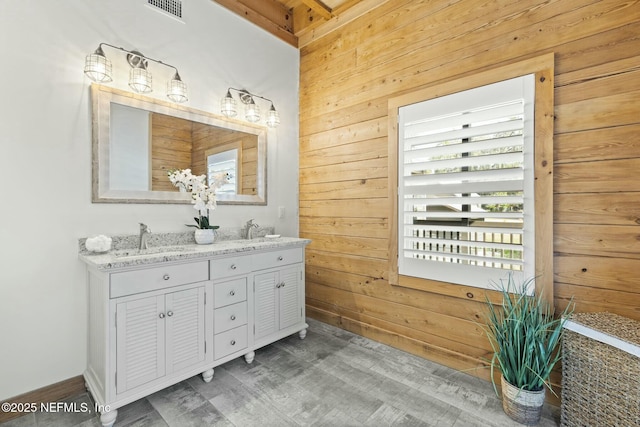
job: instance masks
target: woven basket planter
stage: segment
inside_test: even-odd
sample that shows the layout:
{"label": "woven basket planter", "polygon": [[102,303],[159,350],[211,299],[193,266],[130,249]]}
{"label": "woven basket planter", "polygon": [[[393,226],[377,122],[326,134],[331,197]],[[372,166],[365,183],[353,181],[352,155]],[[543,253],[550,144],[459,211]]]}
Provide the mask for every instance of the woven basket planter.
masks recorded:
{"label": "woven basket planter", "polygon": [[503,410],[510,418],[524,425],[536,425],[540,420],[543,406],[545,399],[545,390],[535,391],[527,391],[514,386],[501,377],[502,397]]}

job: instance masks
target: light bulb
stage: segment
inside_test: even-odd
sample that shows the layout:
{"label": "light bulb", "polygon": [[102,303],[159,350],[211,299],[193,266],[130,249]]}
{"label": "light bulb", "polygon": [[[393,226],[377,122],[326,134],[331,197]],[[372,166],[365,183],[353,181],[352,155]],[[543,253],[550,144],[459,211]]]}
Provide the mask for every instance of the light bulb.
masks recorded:
{"label": "light bulb", "polygon": [[84,72],[92,81],[99,82],[112,82],[112,64],[106,57],[101,47],[99,47],[96,51],[86,57]]}
{"label": "light bulb", "polygon": [[280,122],[279,115],[272,102],[269,112],[267,116],[266,123],[268,127],[273,128],[277,127],[278,126]]}
{"label": "light bulb", "polygon": [[260,119],[260,111],[258,105],[256,105],[252,97],[250,101],[246,106],[245,111],[245,116],[246,120],[252,123],[258,122]]}
{"label": "light bulb", "polygon": [[185,102],[188,100],[187,93],[187,86],[181,79],[177,71],[174,78],[170,80],[167,84],[167,97],[171,100],[177,103]]}
{"label": "light bulb", "polygon": [[226,95],[221,101],[221,112],[224,116],[229,117],[235,117],[237,114],[236,105],[235,101],[230,93],[229,89]]}
{"label": "light bulb", "polygon": [[129,86],[135,91],[139,93],[147,93],[152,91],[152,78],[151,74],[144,68],[135,67],[131,69],[130,73]]}

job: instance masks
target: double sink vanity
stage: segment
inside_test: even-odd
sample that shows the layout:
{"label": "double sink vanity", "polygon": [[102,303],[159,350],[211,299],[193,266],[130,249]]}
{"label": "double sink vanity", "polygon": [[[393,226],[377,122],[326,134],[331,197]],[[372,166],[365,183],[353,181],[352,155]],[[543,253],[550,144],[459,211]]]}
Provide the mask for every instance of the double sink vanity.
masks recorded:
{"label": "double sink vanity", "polygon": [[[212,380],[215,367],[242,355],[251,364],[256,349],[293,334],[306,335],[305,311],[304,248],[311,241],[297,238],[251,238],[257,225],[249,221],[243,233],[226,229],[230,234],[210,245],[195,245],[193,233],[151,234],[143,223],[140,236],[114,236],[111,250],[102,254],[94,253],[96,240],[80,240],[79,253],[88,270],[88,332],[86,384],[96,403],[103,426],[113,426],[118,408],[197,374],[207,382]],[[267,127],[100,85],[91,86],[92,116],[92,203],[111,203],[193,204],[193,196],[175,187],[167,175],[167,171],[187,169],[196,175],[210,176],[215,173],[216,155],[227,159],[225,172],[235,180],[227,189],[216,195],[218,205],[267,205]]]}
{"label": "double sink vanity", "polygon": [[306,335],[304,273],[304,248],[311,241],[304,239],[280,237],[221,241],[207,246],[189,243],[152,246],[148,249],[118,248],[104,254],[91,254],[80,244],[80,259],[88,266],[88,324],[87,368],[84,375],[87,386],[100,410],[102,424],[109,427],[115,422],[118,408],[197,374],[201,374],[204,381],[212,381],[215,367],[243,355],[247,363],[253,362],[255,350],[297,332],[302,340]]}

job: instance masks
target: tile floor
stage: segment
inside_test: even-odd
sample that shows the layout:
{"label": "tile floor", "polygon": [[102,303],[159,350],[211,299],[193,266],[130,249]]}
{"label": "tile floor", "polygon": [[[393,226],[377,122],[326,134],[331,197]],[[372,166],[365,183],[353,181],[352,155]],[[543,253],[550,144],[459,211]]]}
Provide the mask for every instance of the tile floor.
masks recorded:
{"label": "tile floor", "polygon": [[[135,426],[169,426],[173,427],[204,426],[244,427],[319,426],[335,427],[350,426],[483,426],[519,426],[505,415],[491,385],[484,381],[320,322],[310,319],[308,336],[302,342],[296,334],[257,351],[255,361],[249,366],[240,358],[216,368],[213,381],[207,384],[196,376],[119,409],[116,427]],[[60,413],[31,414],[0,424],[4,427],[100,427],[99,418],[93,413]],[[540,427],[558,426],[559,408],[546,405]],[[86,393],[68,401],[94,406]]]}

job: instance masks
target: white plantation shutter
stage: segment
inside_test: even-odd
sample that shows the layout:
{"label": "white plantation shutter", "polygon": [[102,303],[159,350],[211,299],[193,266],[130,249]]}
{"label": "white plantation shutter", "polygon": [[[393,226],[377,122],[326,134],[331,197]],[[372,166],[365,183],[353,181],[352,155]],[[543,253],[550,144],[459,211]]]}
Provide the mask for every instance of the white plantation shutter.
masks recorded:
{"label": "white plantation shutter", "polygon": [[226,173],[228,177],[228,181],[215,191],[218,194],[238,194],[237,187],[238,172],[237,167],[239,160],[238,148],[229,150],[209,155],[207,158],[208,182],[210,186],[215,180],[215,175],[219,173]]}
{"label": "white plantation shutter", "polygon": [[533,74],[402,107],[399,109],[398,222],[398,264],[399,274],[486,288],[511,272],[520,272],[525,276],[534,277],[534,224],[533,173],[534,85]]}

